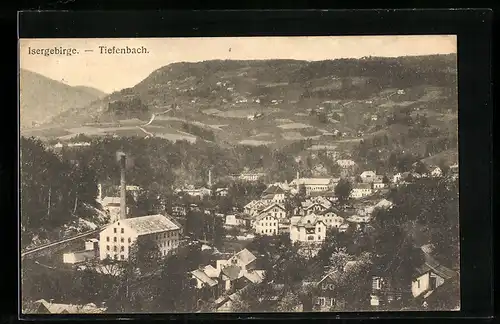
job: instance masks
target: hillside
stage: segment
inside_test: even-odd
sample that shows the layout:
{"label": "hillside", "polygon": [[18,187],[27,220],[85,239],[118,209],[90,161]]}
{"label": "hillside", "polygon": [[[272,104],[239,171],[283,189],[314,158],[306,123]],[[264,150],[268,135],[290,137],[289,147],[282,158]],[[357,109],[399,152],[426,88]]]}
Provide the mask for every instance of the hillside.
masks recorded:
{"label": "hillside", "polygon": [[104,92],[98,89],[92,87],[86,86],[73,86],[74,89],[77,89],[85,92],[96,97],[97,99],[101,99],[105,97],[107,94]]}
{"label": "hillside", "polygon": [[69,109],[85,107],[94,101],[106,95],[100,91],[89,87],[73,87],[51,79],[30,71],[21,69],[20,72],[20,116],[22,128],[31,128],[37,124],[41,124],[48,121],[53,117]]}
{"label": "hillside", "polygon": [[[57,137],[64,141],[81,132],[88,135],[147,136],[156,136],[174,140],[178,139],[215,141],[220,144],[281,145],[307,138],[324,143],[341,141],[359,143],[358,131],[368,135],[385,130],[387,118],[403,111],[427,115],[430,124],[440,127],[456,123],[457,100],[456,95],[456,55],[438,55],[421,57],[346,59],[324,61],[269,60],[257,61],[224,61],[218,60],[193,63],[174,63],[158,69],[137,85],[111,94],[90,104],[83,110],[71,109],[58,115],[42,130],[33,130],[38,136]],[[148,126],[144,126],[154,113],[155,117]],[[333,134],[343,134],[342,140]]]}

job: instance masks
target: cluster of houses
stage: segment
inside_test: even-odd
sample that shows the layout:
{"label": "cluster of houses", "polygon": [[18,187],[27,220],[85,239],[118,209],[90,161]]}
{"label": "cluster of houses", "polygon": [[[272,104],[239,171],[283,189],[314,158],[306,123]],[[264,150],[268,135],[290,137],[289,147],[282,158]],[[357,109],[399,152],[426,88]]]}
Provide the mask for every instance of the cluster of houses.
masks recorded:
{"label": "cluster of houses", "polygon": [[216,311],[221,312],[231,311],[234,298],[240,291],[252,283],[257,284],[262,282],[266,271],[257,269],[257,257],[247,249],[243,249],[228,259],[216,260],[215,267],[211,265],[201,266],[197,269],[190,271],[191,278],[195,281],[195,285],[197,289],[207,289],[209,294],[210,298],[215,299],[215,307]]}
{"label": "cluster of houses", "polygon": [[[227,215],[225,225],[243,228],[250,229],[256,234],[273,236],[285,233],[289,235],[291,241],[317,245],[321,244],[325,239],[329,228],[335,228],[341,232],[346,231],[351,226],[358,227],[369,222],[372,212],[377,208],[392,208],[392,203],[384,198],[379,201],[372,201],[367,205],[360,201],[361,208],[351,211],[341,210],[335,207],[336,198],[332,191],[339,179],[323,178],[298,178],[289,183],[277,183],[269,185],[259,199],[253,200],[244,206],[243,213],[232,215]],[[298,187],[303,185],[306,189],[306,196],[297,201]],[[369,173],[363,175],[367,182],[363,183],[372,186],[368,182],[371,177],[377,180],[377,176]],[[367,196],[365,193],[359,194],[355,192],[351,197],[361,198]],[[374,192],[371,186],[369,195]]]}
{"label": "cluster of houses", "polygon": [[[302,178],[297,173],[297,178],[290,182],[270,184],[259,199],[251,201],[244,207],[243,212],[225,216],[225,226],[251,230],[256,234],[273,236],[285,233],[293,243],[298,242],[305,246],[318,248],[326,238],[329,229],[335,228],[340,232],[347,231],[349,227],[365,228],[370,221],[374,211],[379,208],[391,208],[393,203],[376,194],[382,192],[390,185],[398,186],[420,177],[442,177],[444,172],[438,167],[432,167],[426,175],[415,173],[399,173],[389,179],[370,170],[362,172],[354,179],[350,197],[354,200],[356,207],[339,209],[336,205],[337,199],[333,193],[341,178]],[[89,239],[82,250],[64,254],[63,261],[68,264],[81,265],[92,259],[125,261],[129,260],[132,245],[147,238],[157,244],[162,257],[176,252],[183,239],[183,228],[174,218],[167,215],[151,215],[129,218],[123,207],[124,201],[120,197],[110,196],[103,197],[102,185],[99,185],[98,201],[110,218],[110,223],[101,230],[98,239]],[[217,260],[215,265],[205,265],[191,271],[190,275],[198,289],[207,289],[215,302],[217,311],[231,311],[231,305],[249,284],[262,282],[265,273],[256,266],[257,257],[245,248],[226,260]],[[447,282],[457,276],[455,272],[441,265],[425,250],[425,263],[418,270],[411,285],[411,294],[416,298],[426,299]],[[391,285],[391,281],[382,275],[373,278],[373,291],[370,302],[374,308],[397,301],[404,292],[400,292]],[[319,309],[331,307],[335,304],[333,281],[338,274],[332,273],[320,278],[315,283],[318,293],[314,298],[314,303]],[[77,312],[69,306],[59,306],[40,299],[33,308],[33,312],[49,313]],[[350,169],[357,165],[351,160],[337,160],[342,169]],[[136,186],[126,186],[126,191],[137,197],[140,188]],[[458,176],[458,165],[452,165],[449,170],[453,178]],[[203,193],[203,189],[183,188],[183,192],[194,195],[196,190]],[[247,181],[259,179],[262,175],[249,173]],[[94,312],[87,305],[81,309]],[[212,194],[212,190],[205,187],[207,194]],[[102,308],[94,307],[96,312],[102,312]],[[299,195],[304,187],[306,196]],[[224,188],[220,188],[219,194],[224,195]]]}

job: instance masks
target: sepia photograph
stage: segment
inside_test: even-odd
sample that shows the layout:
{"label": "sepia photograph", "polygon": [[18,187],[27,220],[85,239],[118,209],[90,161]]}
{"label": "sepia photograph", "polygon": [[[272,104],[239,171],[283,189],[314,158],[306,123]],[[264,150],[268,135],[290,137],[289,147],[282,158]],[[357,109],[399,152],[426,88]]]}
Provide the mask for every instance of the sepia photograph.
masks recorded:
{"label": "sepia photograph", "polygon": [[20,301],[22,314],[263,313],[317,312],[460,311],[460,270],[457,37],[453,35],[130,38],[23,38],[19,39],[20,260]]}

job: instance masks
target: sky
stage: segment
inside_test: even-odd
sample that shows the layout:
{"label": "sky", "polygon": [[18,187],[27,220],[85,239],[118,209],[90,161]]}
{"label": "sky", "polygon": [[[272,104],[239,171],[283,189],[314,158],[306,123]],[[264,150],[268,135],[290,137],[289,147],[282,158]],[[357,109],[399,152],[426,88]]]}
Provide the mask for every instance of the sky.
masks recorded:
{"label": "sky", "polygon": [[[456,35],[419,35],[417,36],[336,36],[314,37],[243,37],[181,38],[118,38],[106,39],[102,38],[74,39],[20,39],[19,48],[20,68],[29,70],[72,86],[82,85],[96,88],[107,93],[134,86],[160,67],[177,62],[196,62],[217,59],[240,60],[281,59],[292,59],[313,61],[343,58],[360,58],[366,56],[390,57],[456,53]],[[117,47],[146,47],[149,52],[145,54],[101,54],[98,46]],[[28,55],[29,48],[33,49],[54,48],[54,47],[75,48],[79,54],[69,56],[63,55]]]}

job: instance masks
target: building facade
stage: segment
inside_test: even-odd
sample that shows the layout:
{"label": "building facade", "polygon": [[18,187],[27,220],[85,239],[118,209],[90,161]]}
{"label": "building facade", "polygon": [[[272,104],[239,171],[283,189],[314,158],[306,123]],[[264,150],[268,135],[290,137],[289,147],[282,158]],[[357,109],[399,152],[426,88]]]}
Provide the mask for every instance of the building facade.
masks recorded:
{"label": "building facade", "polygon": [[150,239],[156,242],[162,256],[165,256],[177,248],[181,239],[182,229],[178,223],[170,217],[159,215],[146,216],[124,219],[111,224],[100,233],[99,238],[99,256],[101,260],[108,259],[112,259],[125,261],[129,259],[131,246],[139,240],[146,239]]}
{"label": "building facade", "polygon": [[321,217],[314,214],[306,216],[296,216],[291,218],[290,233],[290,239],[293,243],[296,242],[310,243],[314,244],[323,242],[325,240],[327,227],[324,222],[322,217]]}

